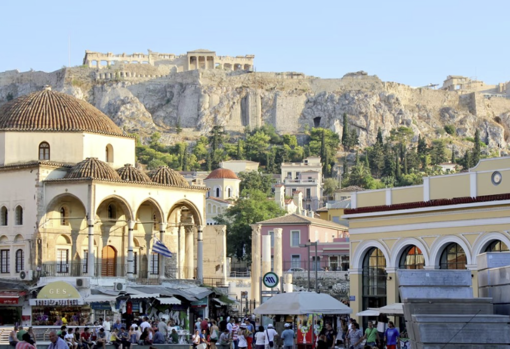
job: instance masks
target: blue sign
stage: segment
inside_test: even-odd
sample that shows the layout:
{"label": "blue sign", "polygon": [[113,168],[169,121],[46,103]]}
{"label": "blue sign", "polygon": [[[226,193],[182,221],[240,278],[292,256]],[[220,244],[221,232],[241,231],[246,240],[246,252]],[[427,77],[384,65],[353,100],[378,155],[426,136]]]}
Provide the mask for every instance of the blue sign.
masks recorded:
{"label": "blue sign", "polygon": [[349,301],[355,301],[355,296],[351,295],[350,297],[349,295]]}

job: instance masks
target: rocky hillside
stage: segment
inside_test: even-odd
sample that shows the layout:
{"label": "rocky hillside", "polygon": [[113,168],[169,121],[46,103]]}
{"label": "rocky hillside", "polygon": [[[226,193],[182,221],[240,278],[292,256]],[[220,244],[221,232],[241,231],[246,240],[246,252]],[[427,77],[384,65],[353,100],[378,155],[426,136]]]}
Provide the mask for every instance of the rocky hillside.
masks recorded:
{"label": "rocky hillside", "polygon": [[[274,125],[279,133],[302,133],[306,128],[317,126],[329,128],[342,134],[344,112],[348,117],[350,127],[358,131],[361,147],[374,143],[378,127],[383,130],[383,135],[388,135],[391,129],[401,126],[412,128],[417,140],[419,134],[428,139],[447,138],[449,147],[460,149],[473,146],[466,137],[473,137],[476,128],[480,129],[481,138],[488,146],[487,150],[506,151],[510,135],[508,131],[510,123],[510,100],[503,98],[487,99],[480,95],[441,91],[422,88],[418,89],[392,82],[383,82],[377,77],[359,73],[348,74],[340,79],[321,79],[297,73],[254,73],[205,70],[166,74],[161,74],[156,67],[136,65],[123,65],[99,71],[81,67],[60,70],[50,73],[8,71],[0,74],[0,104],[17,97],[40,89],[45,85],[52,85],[54,89],[68,93],[88,101],[104,112],[128,132],[135,132],[145,137],[156,130],[163,134],[163,140],[170,142],[184,137],[189,140],[207,132],[215,125],[222,125],[233,134],[241,133],[247,125],[252,128],[268,123]],[[454,125],[457,135],[451,136],[444,132],[444,125]],[[175,132],[176,125],[180,125],[185,131],[178,136]]]}

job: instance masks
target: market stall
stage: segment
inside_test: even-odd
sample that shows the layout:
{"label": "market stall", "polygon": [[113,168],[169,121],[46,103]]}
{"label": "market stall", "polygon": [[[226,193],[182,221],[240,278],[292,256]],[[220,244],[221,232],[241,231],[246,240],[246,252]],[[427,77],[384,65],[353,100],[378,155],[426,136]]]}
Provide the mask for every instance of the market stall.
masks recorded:
{"label": "market stall", "polygon": [[38,293],[36,299],[31,299],[30,304],[32,307],[32,325],[52,325],[59,324],[64,316],[67,321],[68,325],[84,325],[89,321],[91,308],[85,304],[83,298],[74,286],[64,281],[56,281],[46,284]]}
{"label": "market stall", "polygon": [[287,316],[285,322],[287,322],[290,315],[294,324],[294,328],[297,333],[297,340],[298,348],[312,348],[317,336],[320,332],[324,323],[325,316],[332,315],[346,315],[352,313],[352,309],[336,299],[327,294],[323,294],[312,292],[296,292],[292,293],[283,293],[275,295],[254,310],[255,315],[282,315]]}

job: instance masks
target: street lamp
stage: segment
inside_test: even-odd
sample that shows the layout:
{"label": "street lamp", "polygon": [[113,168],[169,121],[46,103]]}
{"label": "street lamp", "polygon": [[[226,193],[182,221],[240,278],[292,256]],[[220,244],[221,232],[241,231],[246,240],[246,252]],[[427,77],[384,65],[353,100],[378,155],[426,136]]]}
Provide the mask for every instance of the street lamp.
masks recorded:
{"label": "street lamp", "polygon": [[314,246],[315,248],[315,264],[314,262],[315,268],[315,292],[318,292],[318,274],[317,259],[318,241],[314,241],[316,242],[309,242],[306,244],[300,244],[299,247],[307,247],[308,255],[308,291],[310,291],[310,246]]}

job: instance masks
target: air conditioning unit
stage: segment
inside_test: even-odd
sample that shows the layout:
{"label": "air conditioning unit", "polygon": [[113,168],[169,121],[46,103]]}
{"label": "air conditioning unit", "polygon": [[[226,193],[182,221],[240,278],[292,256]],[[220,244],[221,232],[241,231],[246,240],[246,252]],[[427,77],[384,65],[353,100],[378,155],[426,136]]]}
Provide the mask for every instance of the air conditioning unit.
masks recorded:
{"label": "air conditioning unit", "polygon": [[33,271],[31,270],[24,270],[19,273],[19,279],[29,281],[33,280]]}
{"label": "air conditioning unit", "polygon": [[89,288],[90,286],[90,278],[77,278],[76,281],[76,287],[79,288]]}
{"label": "air conditioning unit", "polygon": [[117,291],[125,291],[126,289],[126,285],[125,283],[117,282],[115,283],[114,284],[114,290]]}

